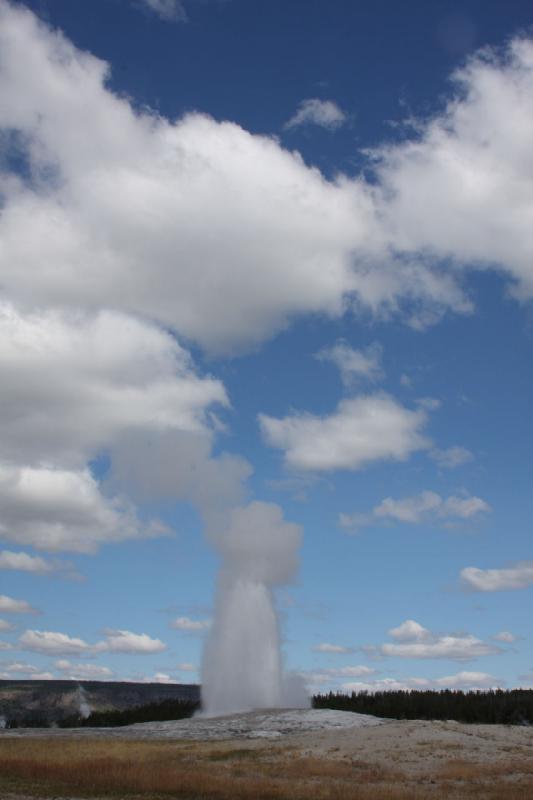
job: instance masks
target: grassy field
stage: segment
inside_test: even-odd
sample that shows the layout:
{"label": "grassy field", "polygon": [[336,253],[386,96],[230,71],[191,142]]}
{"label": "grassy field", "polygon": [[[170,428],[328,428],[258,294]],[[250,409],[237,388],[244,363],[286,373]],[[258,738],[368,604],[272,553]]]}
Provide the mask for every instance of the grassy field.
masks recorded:
{"label": "grassy field", "polygon": [[528,800],[533,797],[533,768],[530,761],[510,754],[508,763],[480,764],[462,760],[454,753],[434,771],[413,775],[396,762],[394,768],[344,757],[310,758],[296,748],[240,743],[155,742],[79,740],[7,739],[0,740],[0,797],[83,798],[87,797],[153,800],[167,798],[218,800],[366,800],[404,800],[478,798],[486,800]]}

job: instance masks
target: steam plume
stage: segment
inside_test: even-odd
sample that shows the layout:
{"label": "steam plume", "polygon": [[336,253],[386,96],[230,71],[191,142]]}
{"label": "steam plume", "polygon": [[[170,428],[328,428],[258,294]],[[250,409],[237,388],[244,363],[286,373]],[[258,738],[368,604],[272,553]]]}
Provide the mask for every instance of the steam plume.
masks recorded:
{"label": "steam plume", "polygon": [[78,683],[78,699],[79,713],[82,719],[87,719],[91,714],[91,707],[88,702],[86,693],[84,688]]}
{"label": "steam plume", "polygon": [[300,526],[285,521],[278,505],[257,502],[231,510],[225,531],[212,536],[222,558],[217,591],[214,621],[204,649],[202,691],[204,711],[208,716],[257,708],[301,704],[302,696],[293,697],[294,680],[285,680],[283,675],[278,620],[273,601],[272,589],[290,580],[296,571],[298,550],[301,542]]}
{"label": "steam plume", "polygon": [[221,563],[217,586],[214,619],[204,648],[202,674],[202,695],[204,711],[211,715],[254,708],[308,705],[308,698],[297,676],[283,676],[279,627],[273,596],[275,588],[292,580],[298,565],[298,554],[302,534],[299,526],[285,521],[280,506],[258,501],[242,505],[246,482],[252,468],[242,459],[228,454],[212,457],[212,437],[204,433],[166,431],[159,435],[128,432],[114,447],[111,482],[114,492],[134,490],[137,496],[149,499],[187,500],[195,506],[204,521],[207,538],[220,554]]}

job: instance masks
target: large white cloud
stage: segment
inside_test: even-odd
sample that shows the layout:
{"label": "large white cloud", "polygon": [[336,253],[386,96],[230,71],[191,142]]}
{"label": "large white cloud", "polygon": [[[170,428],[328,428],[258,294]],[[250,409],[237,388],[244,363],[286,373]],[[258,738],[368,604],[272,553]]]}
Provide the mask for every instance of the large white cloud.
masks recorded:
{"label": "large white cloud", "polygon": [[401,145],[395,144],[379,150],[377,176],[382,196],[380,203],[388,233],[398,249],[405,253],[417,253],[427,259],[451,259],[456,268],[466,264],[475,268],[501,268],[516,282],[515,289],[519,295],[533,296],[533,228],[531,221],[533,198],[533,159],[530,145],[533,135],[533,39],[516,38],[502,54],[485,48],[454,74],[455,92],[443,111],[430,120],[419,124],[414,136]]}
{"label": "large white cloud", "polygon": [[5,466],[0,464],[0,538],[51,552],[55,551],[94,552],[99,544],[127,539],[161,535],[168,531],[164,526],[156,522],[142,524],[130,504],[117,498],[107,499],[101,493],[97,482],[88,470],[70,471],[55,469]]}
{"label": "large white cloud", "polygon": [[[161,533],[155,525],[141,525],[131,504],[115,497],[105,497],[85,464],[103,449],[128,449],[128,457],[133,458],[134,439],[148,432],[159,441],[172,432],[198,436],[204,443],[201,457],[207,462],[206,485],[216,487],[215,474],[223,475],[221,493],[234,472],[236,485],[247,473],[239,460],[225,459],[223,469],[210,459],[209,406],[228,404],[225,388],[218,380],[198,375],[187,352],[166,332],[150,324],[108,311],[95,314],[47,311],[24,314],[10,304],[0,304],[0,372],[3,388],[0,404],[0,438],[4,460],[0,467],[0,538],[49,550],[93,551],[99,543]],[[174,456],[186,474],[191,474],[191,459],[185,450],[177,449]],[[142,464],[155,447],[134,454]]]}
{"label": "large white cloud", "polygon": [[[175,123],[147,113],[135,112],[129,102],[106,89],[107,64],[77,50],[61,36],[38,24],[32,14],[0,3],[1,93],[0,127],[21,132],[37,179],[31,186],[11,177],[3,180],[5,202],[0,229],[3,244],[0,261],[5,289],[28,302],[110,305],[152,317],[213,348],[220,349],[257,342],[285,325],[292,314],[312,312],[342,313],[344,293],[355,287],[350,253],[368,240],[373,211],[365,191],[353,182],[329,183],[297,155],[282,149],[275,139],[251,135],[233,123],[221,123],[194,113]],[[56,180],[43,179],[52,172]]]}
{"label": "large white cloud", "polygon": [[0,89],[3,98],[0,126],[10,133],[5,140],[22,150],[30,163],[32,180],[4,174],[1,187],[5,201],[0,225],[2,286],[16,299],[29,303],[92,307],[111,306],[152,318],[212,349],[222,351],[251,346],[285,326],[296,315],[318,312],[334,316],[361,305],[378,312],[396,309],[405,300],[422,304],[416,315],[419,322],[445,307],[463,311],[471,308],[453,279],[410,257],[393,258],[397,238],[393,224],[383,225],[382,199],[374,186],[342,176],[331,182],[272,137],[252,135],[232,122],[219,123],[204,115],[191,114],[176,122],[137,109],[106,87],[109,66],[38,23],[33,15],[2,0],[0,7]]}
{"label": "large white cloud", "polygon": [[342,400],[334,413],[321,417],[306,413],[294,413],[282,419],[278,419],[262,414],[258,416],[264,439],[270,445],[285,451],[285,460],[288,467],[300,470],[313,470],[358,469],[374,461],[385,460],[405,460],[412,452],[428,447],[430,442],[421,433],[426,421],[426,413],[421,408],[415,411],[407,409],[387,394],[382,392],[371,395],[363,395]]}
{"label": "large white cloud", "polygon": [[0,266],[4,291],[28,303],[111,306],[151,317],[217,351],[250,346],[275,333],[296,315],[317,312],[335,315],[360,304],[379,313],[397,309],[407,300],[411,322],[419,328],[447,308],[468,312],[472,305],[458,287],[456,270],[435,269],[434,259],[502,269],[518,282],[522,294],[533,293],[533,236],[529,222],[533,190],[533,172],[529,144],[533,127],[533,42],[517,38],[502,56],[484,50],[456,75],[456,91],[444,110],[427,122],[420,122],[412,138],[375,151],[377,181],[371,184],[341,176],[332,182],[272,138],[252,135],[236,125],[193,113],[176,122],[137,109],[107,88],[108,66],[37,22],[31,13],[2,0],[0,7],[0,89],[2,96],[0,123],[10,142],[29,159],[31,181],[16,175],[3,175]]}
{"label": "large white cloud", "polygon": [[197,376],[189,355],[172,336],[152,325],[112,312],[89,314],[48,311],[24,314],[10,304],[0,304],[0,373],[3,387],[0,402],[0,433],[3,460],[17,462],[26,459],[36,462],[69,464],[79,466],[125,431],[143,429],[160,430],[173,429],[198,431],[204,429],[206,411],[212,403],[227,404],[226,393],[221,383],[213,378]]}

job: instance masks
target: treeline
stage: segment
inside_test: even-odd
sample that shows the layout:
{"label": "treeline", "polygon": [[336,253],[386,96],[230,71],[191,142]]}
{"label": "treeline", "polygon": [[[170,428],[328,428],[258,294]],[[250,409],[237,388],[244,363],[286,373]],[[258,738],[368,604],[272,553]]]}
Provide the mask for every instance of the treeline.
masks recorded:
{"label": "treeline", "polygon": [[2,714],[0,728],[10,729],[23,728],[46,728],[50,727],[50,722],[45,715],[37,713],[33,714],[28,714],[21,717],[8,718]]}
{"label": "treeline", "polygon": [[313,697],[313,707],[356,712],[385,718],[435,720],[453,720],[469,723],[502,724],[533,724],[533,690],[522,689],[506,690],[472,691],[448,690],[431,690],[387,691],[371,693],[364,691],[348,694],[338,693],[318,694]]}
{"label": "treeline", "polygon": [[154,702],[136,706],[123,710],[94,711],[86,718],[76,715],[65,718],[58,723],[60,727],[114,727],[146,722],[178,720],[191,717],[200,707],[200,702],[193,700],[168,699],[158,702]]}

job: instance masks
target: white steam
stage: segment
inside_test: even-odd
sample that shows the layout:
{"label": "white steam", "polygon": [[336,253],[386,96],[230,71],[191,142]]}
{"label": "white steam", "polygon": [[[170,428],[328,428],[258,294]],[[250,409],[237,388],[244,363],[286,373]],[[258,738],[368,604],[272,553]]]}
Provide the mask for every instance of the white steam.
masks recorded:
{"label": "white steam", "polygon": [[85,689],[78,683],[78,689],[77,693],[78,699],[78,705],[80,717],[83,719],[87,719],[91,715],[92,711],[90,704],[88,702],[87,695]]}
{"label": "white steam", "polygon": [[255,501],[246,506],[232,510],[222,532],[220,528],[211,537],[222,557],[216,600],[214,621],[205,646],[202,673],[202,693],[204,713],[214,715],[260,708],[306,705],[308,700],[294,676],[286,677],[283,673],[278,619],[273,600],[273,588],[289,581],[296,571],[302,531],[299,526],[285,521],[278,505]]}
{"label": "white steam", "polygon": [[299,526],[285,521],[280,506],[257,501],[244,505],[245,483],[252,469],[243,459],[226,453],[212,455],[213,435],[207,432],[168,431],[164,433],[131,433],[117,441],[112,451],[112,472],[107,482],[115,494],[134,492],[145,500],[190,501],[199,512],[205,524],[206,535],[221,557],[213,623],[208,634],[203,656],[202,679],[202,697],[204,712],[211,715],[262,707],[307,706],[309,702],[302,681],[296,675],[283,675],[278,617],[275,608],[273,591],[293,578],[297,569],[302,534]]}

